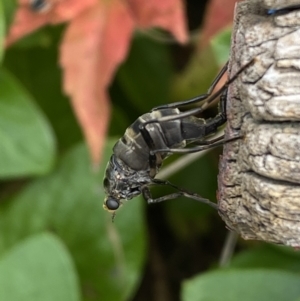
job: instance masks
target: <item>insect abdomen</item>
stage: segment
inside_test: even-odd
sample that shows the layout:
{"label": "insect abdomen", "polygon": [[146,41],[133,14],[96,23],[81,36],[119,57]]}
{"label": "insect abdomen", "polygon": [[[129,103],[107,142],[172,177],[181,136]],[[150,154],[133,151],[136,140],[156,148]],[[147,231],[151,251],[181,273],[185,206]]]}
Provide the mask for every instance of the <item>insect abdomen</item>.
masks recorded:
{"label": "insect abdomen", "polygon": [[[141,116],[129,127],[127,129],[124,135],[115,145],[113,150],[115,155],[125,163],[129,168],[136,170],[147,170],[149,167],[149,154],[150,150],[140,131],[140,125],[149,120],[158,119],[163,116],[176,115],[181,112],[177,109],[163,109],[144,114]],[[202,130],[203,120],[195,117],[188,117],[181,120],[179,119],[165,122],[148,124],[146,127],[153,141],[155,149],[176,148],[181,148],[186,146],[186,140],[192,140],[203,136]],[[163,159],[168,155],[165,153],[161,153]]]}

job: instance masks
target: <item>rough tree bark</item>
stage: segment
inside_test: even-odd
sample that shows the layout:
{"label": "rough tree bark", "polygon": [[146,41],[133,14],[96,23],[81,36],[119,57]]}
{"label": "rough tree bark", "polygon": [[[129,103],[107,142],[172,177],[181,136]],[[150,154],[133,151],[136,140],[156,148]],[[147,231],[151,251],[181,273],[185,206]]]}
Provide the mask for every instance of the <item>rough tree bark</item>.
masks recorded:
{"label": "rough tree bark", "polygon": [[254,64],[245,71],[229,88],[227,104],[228,122],[226,128],[226,137],[240,134],[242,138],[226,145],[220,163],[220,173],[218,179],[219,189],[218,193],[219,213],[229,228],[239,232],[244,239],[255,239],[297,247],[300,247],[300,8],[268,15],[267,9],[281,9],[291,6],[300,5],[300,1],[290,0],[247,0],[237,4],[236,10],[229,68],[231,76],[246,63],[256,57]]}

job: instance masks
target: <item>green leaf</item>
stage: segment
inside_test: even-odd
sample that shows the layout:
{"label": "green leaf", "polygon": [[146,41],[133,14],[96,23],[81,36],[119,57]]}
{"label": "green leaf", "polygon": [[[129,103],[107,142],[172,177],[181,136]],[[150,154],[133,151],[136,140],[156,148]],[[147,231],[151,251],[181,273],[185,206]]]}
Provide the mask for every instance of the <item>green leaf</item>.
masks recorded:
{"label": "green leaf", "polygon": [[211,42],[212,48],[215,55],[215,57],[218,63],[218,65],[223,65],[228,61],[229,57],[230,50],[231,34],[231,28],[227,28],[227,29],[221,31],[221,32],[212,38]]}
{"label": "green leaf", "polygon": [[143,220],[142,205],[145,203],[138,199],[130,201],[119,210],[113,223],[110,214],[102,209],[104,197],[102,182],[104,169],[110,156],[113,144],[112,142],[105,148],[105,156],[98,175],[92,174],[90,166],[88,152],[85,146],[81,145],[75,148],[65,156],[58,168],[54,173],[28,186],[24,191],[14,198],[0,203],[0,254],[18,243],[22,239],[34,233],[50,230],[56,233],[66,245],[78,270],[85,300],[126,300],[135,290],[140,281],[145,255],[145,228]]}
{"label": "green leaf", "polygon": [[172,69],[171,66],[169,54],[166,46],[140,35],[138,38],[134,39],[131,51],[125,63],[120,68],[117,74],[117,81],[123,89],[129,100],[142,112],[148,111],[153,107],[166,103],[169,97],[169,87]]}
{"label": "green leaf", "polygon": [[4,51],[4,47],[5,29],[5,17],[3,8],[3,4],[4,3],[0,2],[0,63],[2,60]]}
{"label": "green leaf", "polygon": [[[61,35],[63,30],[63,26],[56,26],[54,27],[47,27],[37,31],[35,34],[28,36],[17,43],[7,50],[5,54],[4,65],[7,69],[17,76],[20,81],[33,97],[38,105],[45,113],[53,128],[60,150],[66,150],[83,140],[82,134],[68,98],[62,91],[62,74],[61,69],[57,63],[59,59],[58,46],[61,40]],[[41,47],[31,47],[35,42],[32,40],[36,40],[36,44]]]}
{"label": "green leaf", "polygon": [[192,98],[204,93],[206,93],[212,82],[218,73],[218,66],[215,59],[214,54],[209,46],[208,48],[201,49],[201,51],[196,51],[190,59],[187,66],[185,68],[181,73],[177,75],[172,84],[172,97],[174,101],[183,101],[181,100]]}
{"label": "green leaf", "polygon": [[49,125],[42,113],[35,105],[32,99],[13,76],[3,70],[0,73],[0,135],[1,139],[0,154],[1,161],[0,170],[0,178],[20,177],[24,176],[39,175],[47,173],[52,167],[55,156],[55,144],[53,135]]}
{"label": "green leaf", "polygon": [[279,270],[255,269],[253,270],[230,270],[213,272],[200,276],[194,278],[184,283],[182,301],[241,301],[293,301],[300,296],[300,275]]}
{"label": "green leaf", "polygon": [[28,239],[17,245],[3,256],[0,261],[0,300],[15,301],[80,301],[80,292],[76,272],[69,254],[61,242],[54,236],[50,234],[41,234]]}
{"label": "green leaf", "polygon": [[[38,29],[40,30],[34,31],[28,35],[23,36],[23,37],[15,42],[12,46],[15,49],[17,49],[23,51],[29,50],[28,51],[32,50],[32,48],[48,48],[52,46],[53,44],[53,39],[51,35],[51,29],[48,27],[43,27]],[[34,56],[33,59],[37,59]]]}
{"label": "green leaf", "polygon": [[11,23],[13,19],[17,4],[17,0],[2,0],[0,3],[2,3],[2,6],[4,17],[5,15],[4,20],[7,30],[9,28]]}
{"label": "green leaf", "polygon": [[288,247],[279,246],[275,246],[267,244],[263,244],[258,247],[248,250],[242,252],[236,255],[232,260],[230,264],[230,268],[264,268],[283,269],[291,271],[295,271],[300,272],[300,254],[292,249]]}

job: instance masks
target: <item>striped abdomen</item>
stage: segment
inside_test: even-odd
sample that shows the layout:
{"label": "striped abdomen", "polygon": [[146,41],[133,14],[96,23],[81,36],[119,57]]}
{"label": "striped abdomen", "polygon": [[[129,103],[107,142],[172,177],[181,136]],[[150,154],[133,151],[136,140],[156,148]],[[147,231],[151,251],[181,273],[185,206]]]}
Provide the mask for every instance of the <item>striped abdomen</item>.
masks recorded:
{"label": "striped abdomen", "polygon": [[[177,109],[163,109],[147,113],[141,116],[129,127],[127,129],[124,135],[115,145],[113,150],[116,157],[120,159],[129,167],[134,170],[147,170],[149,167],[149,154],[150,150],[141,133],[140,134],[139,126],[145,122],[153,119],[157,119],[163,116],[176,115],[181,112]],[[153,140],[155,149],[176,148],[181,148],[185,147],[187,142],[200,139],[206,136],[207,127],[203,126],[205,124],[205,120],[192,116],[180,119],[158,123],[152,123],[147,125],[146,128]],[[163,160],[167,156],[166,152],[161,154]]]}

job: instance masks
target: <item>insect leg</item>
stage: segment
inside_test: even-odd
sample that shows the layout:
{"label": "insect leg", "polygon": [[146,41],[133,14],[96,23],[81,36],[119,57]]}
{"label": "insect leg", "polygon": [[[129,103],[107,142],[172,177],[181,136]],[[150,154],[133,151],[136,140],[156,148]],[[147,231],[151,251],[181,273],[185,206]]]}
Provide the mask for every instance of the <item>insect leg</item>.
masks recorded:
{"label": "insect leg", "polygon": [[224,144],[229,142],[234,141],[241,138],[240,134],[236,136],[234,136],[227,139],[219,140],[216,143],[214,140],[210,140],[204,141],[203,145],[195,147],[189,148],[178,148],[158,149],[152,152],[154,152],[155,153],[160,152],[169,153],[167,152],[174,153],[184,154],[189,153],[193,153],[205,150],[210,149],[215,147],[224,145]]}
{"label": "insect leg", "polygon": [[[224,135],[214,139],[208,140],[201,140],[193,142],[201,146],[190,148],[179,148],[157,149],[153,152],[163,152],[182,153],[180,154],[187,153],[191,153],[198,152],[203,150],[212,148],[237,139],[242,137],[240,136],[235,136],[230,138],[224,139]],[[212,133],[216,132],[219,126],[223,125],[227,121],[226,110],[227,90],[225,90],[220,98],[219,111],[218,115],[202,125],[203,129],[202,133],[204,133],[203,137],[207,136]]]}
{"label": "insect leg", "polygon": [[201,101],[209,97],[216,86],[220,80],[227,70],[228,66],[228,61],[223,67],[219,73],[213,81],[207,92],[191,99],[183,101],[173,103],[164,105],[158,106],[152,109],[151,112],[157,110],[169,108],[178,108],[187,105],[193,104]]}
{"label": "insect leg", "polygon": [[170,194],[154,199],[152,198],[151,193],[148,187],[143,187],[142,192],[144,198],[147,202],[148,204],[162,202],[168,200],[177,198],[181,196],[184,196],[188,198],[193,199],[200,202],[208,205],[216,209],[218,208],[216,204],[212,202],[207,199],[203,198],[197,194],[196,193],[192,193],[182,189],[173,184],[168,181],[158,180],[160,179],[154,179],[152,184],[161,185],[167,185],[172,187],[179,191],[171,194]]}
{"label": "insect leg", "polygon": [[147,121],[144,124],[144,126],[151,123],[157,123],[171,121],[179,119],[181,119],[194,115],[198,114],[204,111],[213,100],[214,100],[227,90],[228,86],[237,79],[240,74],[257,60],[254,58],[249,62],[242,66],[240,70],[236,72],[236,73],[233,77],[226,81],[226,83],[217,91],[209,96],[206,101],[200,108],[196,108],[179,114],[173,115],[165,116]]}
{"label": "insect leg", "polygon": [[223,138],[226,136],[224,135],[222,135],[218,137],[213,139],[207,140],[196,141],[192,143],[199,145],[212,145],[214,143],[222,141],[220,142],[224,143],[224,140],[227,140]]}

